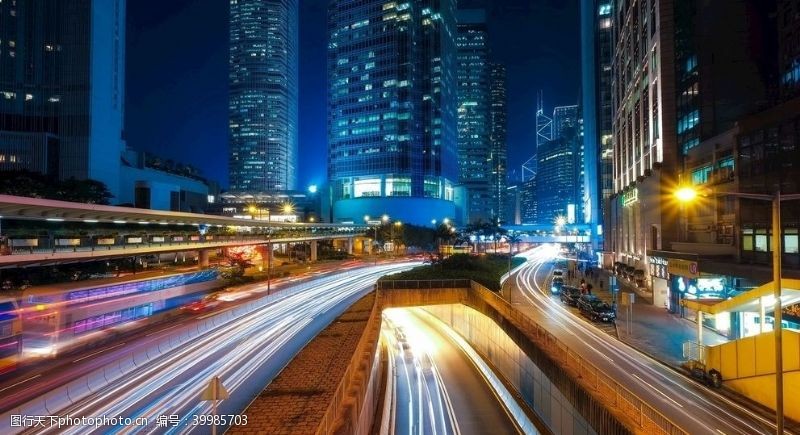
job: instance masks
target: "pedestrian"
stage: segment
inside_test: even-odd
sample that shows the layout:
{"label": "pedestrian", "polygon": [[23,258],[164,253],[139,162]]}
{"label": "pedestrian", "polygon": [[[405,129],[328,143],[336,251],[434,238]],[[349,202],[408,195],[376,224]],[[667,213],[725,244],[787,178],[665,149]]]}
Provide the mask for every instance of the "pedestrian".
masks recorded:
{"label": "pedestrian", "polygon": [[602,291],[603,287],[603,280],[601,280],[599,282],[600,288]]}

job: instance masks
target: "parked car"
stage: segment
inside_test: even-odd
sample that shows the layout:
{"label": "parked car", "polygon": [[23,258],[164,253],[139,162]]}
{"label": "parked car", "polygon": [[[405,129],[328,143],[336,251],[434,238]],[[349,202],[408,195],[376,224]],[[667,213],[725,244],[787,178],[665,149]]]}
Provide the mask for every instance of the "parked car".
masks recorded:
{"label": "parked car", "polygon": [[560,298],[562,302],[568,305],[573,306],[577,306],[578,300],[581,296],[580,289],[572,286],[563,286],[560,293]]}
{"label": "parked car", "polygon": [[562,277],[557,276],[552,279],[551,283],[550,290],[552,294],[558,294],[561,290],[564,284],[564,281],[563,277]]}
{"label": "parked car", "polygon": [[578,300],[577,305],[581,313],[593,321],[599,321],[601,320],[605,322],[614,321],[616,315],[612,307],[595,296],[593,295],[583,295]]}

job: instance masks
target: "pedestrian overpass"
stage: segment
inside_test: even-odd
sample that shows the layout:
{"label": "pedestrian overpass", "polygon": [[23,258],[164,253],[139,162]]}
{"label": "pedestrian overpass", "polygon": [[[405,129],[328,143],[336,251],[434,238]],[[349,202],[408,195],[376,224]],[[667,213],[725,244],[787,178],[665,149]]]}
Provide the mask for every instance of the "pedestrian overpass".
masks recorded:
{"label": "pedestrian overpass", "polygon": [[560,227],[553,225],[529,224],[525,225],[504,225],[500,228],[507,230],[509,234],[519,235],[521,243],[534,243],[538,244],[547,243],[591,243],[591,225],[587,224],[566,224]]}

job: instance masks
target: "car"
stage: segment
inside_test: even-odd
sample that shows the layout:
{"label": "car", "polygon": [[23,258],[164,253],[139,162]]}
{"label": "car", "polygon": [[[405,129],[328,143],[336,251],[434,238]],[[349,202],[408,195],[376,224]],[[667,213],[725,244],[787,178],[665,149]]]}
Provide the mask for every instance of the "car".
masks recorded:
{"label": "car", "polygon": [[616,316],[614,309],[608,304],[593,295],[584,295],[579,298],[577,303],[580,311],[583,315],[596,322],[596,321],[613,322]]}
{"label": "car", "polygon": [[578,299],[581,297],[580,289],[572,286],[562,286],[560,294],[560,298],[562,302],[568,305],[573,306],[577,306]]}
{"label": "car", "polygon": [[553,278],[560,277],[563,279],[563,270],[559,269],[554,269],[553,272]]}
{"label": "car", "polygon": [[563,277],[554,277],[551,282],[551,285],[550,290],[552,294],[558,294],[561,290],[564,284],[564,280]]}

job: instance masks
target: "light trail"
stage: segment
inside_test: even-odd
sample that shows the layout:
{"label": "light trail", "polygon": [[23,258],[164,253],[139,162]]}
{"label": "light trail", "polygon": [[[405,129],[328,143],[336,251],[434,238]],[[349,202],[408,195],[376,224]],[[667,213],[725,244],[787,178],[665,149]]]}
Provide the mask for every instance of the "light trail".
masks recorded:
{"label": "light trail", "polygon": [[[412,263],[404,263],[368,267],[314,280],[297,286],[297,291],[286,290],[268,298],[268,302],[258,305],[248,313],[220,325],[156,358],[114,381],[98,392],[87,396],[60,410],[57,414],[78,417],[119,416],[130,418],[148,417],[149,426],[136,428],[137,432],[164,432],[166,428],[156,428],[157,416],[175,414],[182,417],[180,426],[167,428],[167,433],[185,433],[209,428],[190,425],[195,415],[211,415],[211,403],[200,402],[200,394],[213,376],[220,376],[232,399],[260,381],[258,392],[272,379],[258,379],[258,375],[268,364],[276,367],[275,374],[314,336],[304,337],[310,330],[321,329],[355,300],[370,291],[375,280],[386,273],[411,267]],[[68,428],[40,428],[31,433],[128,433],[133,428],[119,427],[86,428],[73,426]],[[0,427],[0,432],[11,433],[14,428],[5,428],[9,415],[4,415]],[[243,406],[249,403],[249,398],[238,396]],[[238,409],[231,413],[241,413],[244,409]]]}
{"label": "light trail", "polygon": [[[408,418],[395,418],[394,432],[402,434],[459,434],[463,432],[471,434],[498,433],[538,433],[507,389],[477,353],[450,327],[420,308],[408,309],[395,308],[384,310],[384,320],[383,337],[391,349],[392,365],[398,378],[396,394],[398,407],[397,417],[408,414]],[[407,396],[411,401],[400,401]]]}
{"label": "light trail", "polygon": [[549,272],[557,250],[552,246],[541,246],[522,254],[529,261],[515,273],[515,284],[528,303],[526,309],[535,311],[534,318],[544,316],[548,322],[542,322],[546,328],[569,346],[571,350],[592,363],[618,383],[624,385],[656,409],[691,433],[714,433],[718,432],[748,434],[774,432],[774,423],[721,396],[717,393],[707,389],[618,340],[578,319],[561,304],[550,297],[540,286],[542,272]]}

